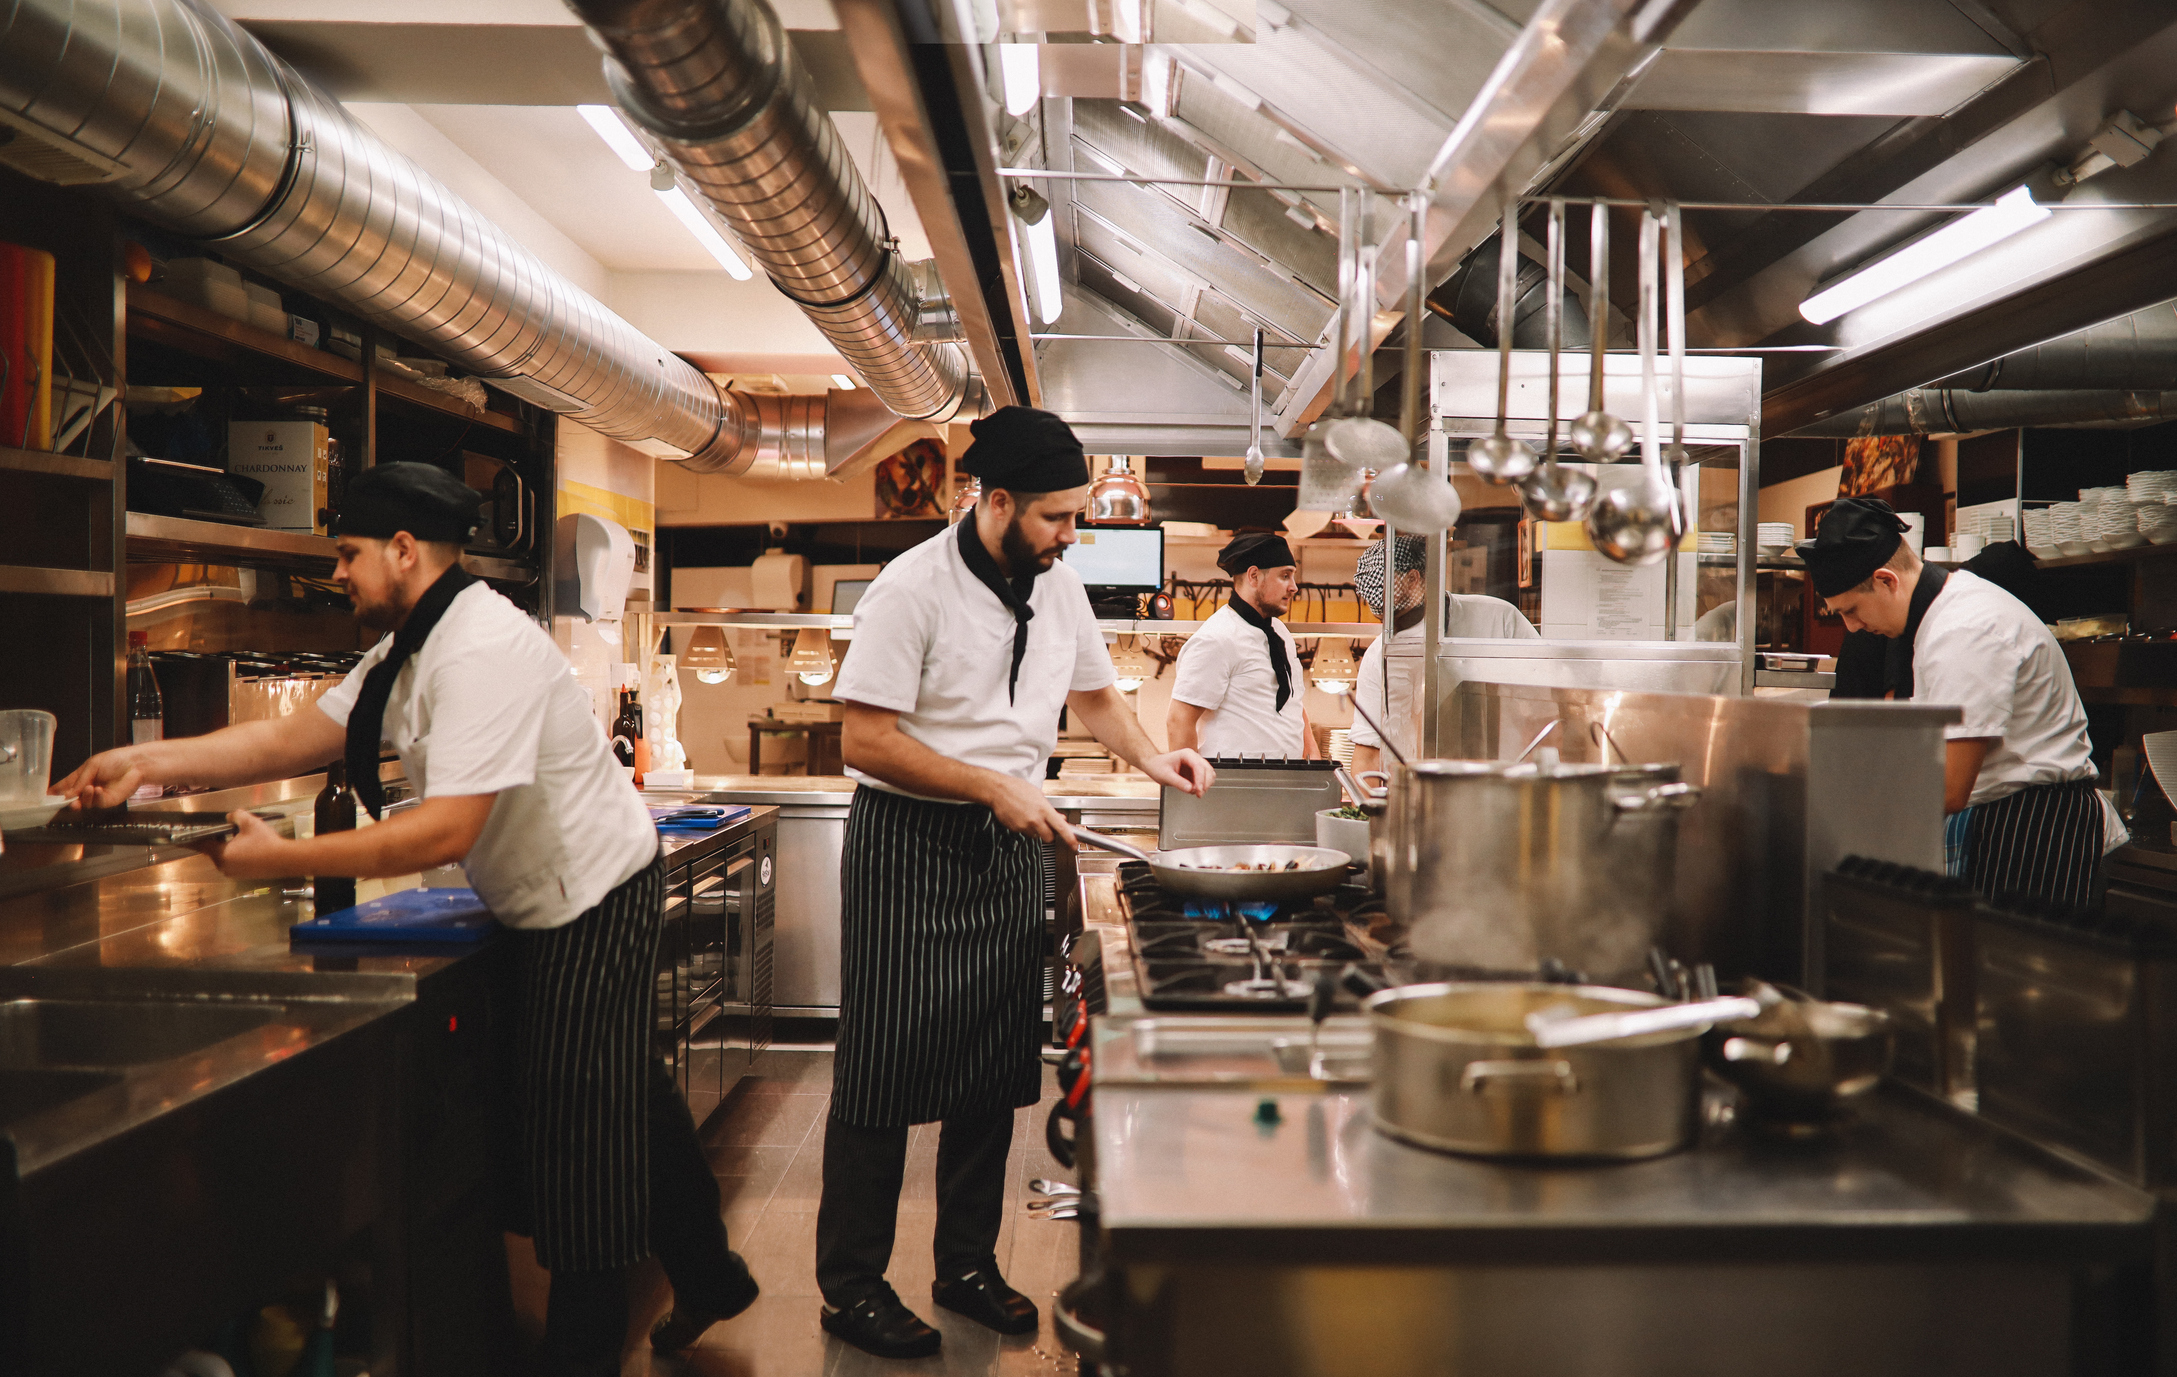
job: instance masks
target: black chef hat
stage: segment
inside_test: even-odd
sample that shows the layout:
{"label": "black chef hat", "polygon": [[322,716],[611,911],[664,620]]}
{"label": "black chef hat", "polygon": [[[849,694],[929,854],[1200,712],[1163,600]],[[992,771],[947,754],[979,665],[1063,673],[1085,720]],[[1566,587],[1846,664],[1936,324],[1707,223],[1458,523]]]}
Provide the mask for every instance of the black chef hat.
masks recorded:
{"label": "black chef hat", "polygon": [[1887,563],[1899,546],[1907,526],[1886,502],[1873,497],[1851,497],[1838,499],[1822,517],[1815,538],[1797,543],[1796,550],[1806,563],[1818,594],[1825,598],[1838,596],[1861,584]]}
{"label": "black chef hat", "polygon": [[989,488],[1002,488],[1015,493],[1043,493],[1083,487],[1091,481],[1082,445],[1066,423],[1054,413],[1021,406],[1006,406],[970,424],[973,440],[959,465]]}
{"label": "black chef hat", "polygon": [[1235,578],[1251,567],[1270,569],[1292,566],[1297,562],[1283,536],[1274,532],[1258,532],[1238,535],[1219,552],[1216,561],[1219,568]]}
{"label": "black chef hat", "polygon": [[388,539],[404,529],[419,541],[465,543],[477,528],[480,494],[437,466],[415,462],[391,462],[372,466],[346,484],[334,535]]}

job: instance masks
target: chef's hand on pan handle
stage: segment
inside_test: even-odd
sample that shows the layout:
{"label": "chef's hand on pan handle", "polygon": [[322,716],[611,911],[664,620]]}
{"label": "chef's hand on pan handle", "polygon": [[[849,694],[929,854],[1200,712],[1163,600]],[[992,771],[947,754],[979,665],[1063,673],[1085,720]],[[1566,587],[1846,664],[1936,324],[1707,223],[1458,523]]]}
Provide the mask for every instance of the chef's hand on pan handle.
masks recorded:
{"label": "chef's hand on pan handle", "polygon": [[1180,789],[1200,797],[1214,781],[1215,771],[1208,761],[1192,749],[1179,749],[1156,756],[1142,763],[1143,772],[1160,785]]}
{"label": "chef's hand on pan handle", "polygon": [[1036,783],[993,773],[994,783],[987,801],[999,822],[1009,829],[1075,849],[1076,843],[1070,828]]}

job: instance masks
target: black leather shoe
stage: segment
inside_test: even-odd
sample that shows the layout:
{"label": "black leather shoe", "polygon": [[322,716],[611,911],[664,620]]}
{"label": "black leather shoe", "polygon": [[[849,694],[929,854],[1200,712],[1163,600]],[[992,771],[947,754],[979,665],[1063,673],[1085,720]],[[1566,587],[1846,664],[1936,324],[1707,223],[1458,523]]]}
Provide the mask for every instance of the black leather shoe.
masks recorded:
{"label": "black leather shoe", "polygon": [[938,1353],[942,1340],[941,1334],[907,1309],[889,1289],[844,1309],[825,1305],[821,1319],[823,1329],[859,1349],[878,1357],[899,1359],[922,1358]]}
{"label": "black leather shoe", "polygon": [[746,1311],[760,1295],[760,1287],[743,1265],[738,1283],[719,1298],[717,1309],[695,1309],[682,1306],[676,1296],[676,1305],[653,1326],[649,1339],[654,1350],[661,1353],[677,1353],[692,1347],[705,1331],[716,1323],[733,1318]]}
{"label": "black leather shoe", "polygon": [[1039,1313],[1034,1303],[1008,1285],[993,1267],[984,1267],[960,1277],[933,1283],[932,1294],[937,1304],[971,1319],[1001,1334],[1018,1335],[1034,1333],[1039,1326]]}

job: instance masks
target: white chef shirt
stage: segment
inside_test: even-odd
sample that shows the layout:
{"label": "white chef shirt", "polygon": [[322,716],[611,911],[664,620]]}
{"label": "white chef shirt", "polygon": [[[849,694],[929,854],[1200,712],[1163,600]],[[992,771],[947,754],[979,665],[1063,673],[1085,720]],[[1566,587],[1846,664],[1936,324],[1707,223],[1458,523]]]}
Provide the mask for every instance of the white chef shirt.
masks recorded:
{"label": "white chef shirt", "polygon": [[1185,644],[1176,662],[1173,699],[1208,710],[1199,727],[1200,754],[1214,758],[1257,756],[1296,758],[1304,756],[1306,729],[1303,701],[1307,680],[1294,639],[1281,619],[1270,622],[1285,647],[1290,674],[1290,694],[1282,711],[1276,707],[1276,681],[1264,633],[1227,606],[1216,611]]}
{"label": "white chef shirt", "polygon": [[[426,641],[398,672],[383,718],[384,742],[397,752],[411,784],[423,798],[497,794],[484,828],[463,864],[469,882],[502,925],[547,930],[569,923],[651,862],[659,848],[658,834],[646,808],[613,756],[587,695],[572,678],[570,664],[546,632],[508,600],[480,582],[457,594]],[[390,652],[391,635],[382,638],[344,680],[318,700],[318,707],[344,729],[367,673]]]}
{"label": "white chef shirt", "polygon": [[[1079,576],[1061,560],[1034,579],[1028,641],[1011,701],[1008,694],[1016,621],[1010,609],[969,569],[958,547],[959,530],[950,527],[889,562],[864,593],[854,609],[854,635],[834,692],[840,699],[897,713],[900,731],[946,758],[1035,782],[1057,740],[1059,716],[1070,691],[1096,691],[1114,683],[1117,677]],[[907,793],[849,766],[847,773],[866,785]]]}
{"label": "white chef shirt", "polygon": [[1945,729],[1946,739],[2001,738],[1985,758],[1969,802],[1976,805],[1995,801],[2031,786],[2065,782],[2093,776],[2086,716],[2063,653],[2047,627],[2017,598],[1990,582],[1962,569],[1951,573],[1923,617],[1915,642],[1913,700],[1919,702],[1959,706],[1964,720]]}
{"label": "white chef shirt", "polygon": [[[1390,637],[1390,702],[1385,704],[1384,638],[1380,636],[1363,651],[1354,690],[1360,708],[1386,727],[1399,750],[1410,755],[1417,751],[1416,726],[1424,674],[1425,626],[1418,622]],[[1446,594],[1447,612],[1441,633],[1444,639],[1539,639],[1540,633],[1511,602],[1484,595]],[[1357,712],[1348,734],[1352,744],[1382,749],[1382,739]]]}

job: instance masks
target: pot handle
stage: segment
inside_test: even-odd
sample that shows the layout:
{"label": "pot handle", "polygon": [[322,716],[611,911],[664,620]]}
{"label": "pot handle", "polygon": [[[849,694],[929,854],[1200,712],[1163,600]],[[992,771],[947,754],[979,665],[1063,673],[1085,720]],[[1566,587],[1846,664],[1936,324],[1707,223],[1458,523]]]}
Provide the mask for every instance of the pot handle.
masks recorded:
{"label": "pot handle", "polygon": [[1720,1048],[1721,1058],[1728,1063],[1751,1063],[1782,1067],[1792,1059],[1792,1044],[1787,1040],[1773,1040],[1735,1036],[1724,1041]]}
{"label": "pot handle", "polygon": [[1701,786],[1680,782],[1657,785],[1637,792],[1613,797],[1612,804],[1618,813],[1638,813],[1660,811],[1684,811],[1699,801],[1702,793]]}
{"label": "pot handle", "polygon": [[1569,1062],[1560,1059],[1544,1060],[1523,1059],[1519,1060],[1487,1060],[1468,1063],[1462,1071],[1461,1089],[1468,1094],[1481,1095],[1494,1086],[1502,1092],[1552,1093],[1569,1096],[1579,1092],[1579,1082]]}

